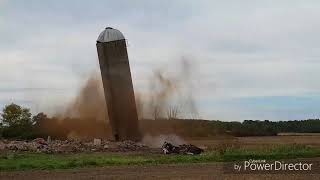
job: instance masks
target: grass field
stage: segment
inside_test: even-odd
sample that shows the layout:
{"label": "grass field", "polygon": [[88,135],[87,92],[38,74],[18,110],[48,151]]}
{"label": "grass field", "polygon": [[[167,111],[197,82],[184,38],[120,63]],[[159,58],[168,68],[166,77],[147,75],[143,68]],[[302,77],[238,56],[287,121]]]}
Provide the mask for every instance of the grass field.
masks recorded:
{"label": "grass field", "polygon": [[70,169],[76,168],[89,167],[115,166],[128,165],[147,165],[168,164],[191,163],[225,162],[248,159],[286,159],[301,158],[320,157],[320,148],[310,147],[303,145],[291,144],[293,145],[281,145],[270,148],[260,149],[255,150],[251,149],[233,148],[227,149],[223,152],[215,151],[208,151],[205,153],[197,156],[185,155],[172,155],[150,154],[115,154],[105,153],[83,154],[46,154],[24,153],[12,153],[0,155],[0,171],[25,170],[35,170]]}
{"label": "grass field", "polygon": [[195,145],[203,147],[207,147],[209,149],[215,148],[221,146],[228,146],[241,148],[248,149],[263,149],[267,148],[268,149],[273,147],[274,146],[288,145],[295,144],[304,145],[310,147],[320,148],[320,136],[313,133],[312,135],[308,134],[308,135],[294,135],[272,136],[263,136],[241,137],[234,137],[230,136],[224,137],[206,138],[190,139],[189,138],[187,142]]}

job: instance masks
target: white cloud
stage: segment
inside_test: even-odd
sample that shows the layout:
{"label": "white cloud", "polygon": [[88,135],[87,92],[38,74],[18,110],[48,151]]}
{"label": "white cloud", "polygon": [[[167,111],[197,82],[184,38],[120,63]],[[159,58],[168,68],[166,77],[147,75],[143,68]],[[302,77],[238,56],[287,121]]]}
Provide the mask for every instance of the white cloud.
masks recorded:
{"label": "white cloud", "polygon": [[[83,1],[53,2],[33,1],[21,7],[21,2],[0,0],[0,6],[5,5],[0,17],[0,76],[1,84],[0,89],[13,88],[40,88],[36,91],[41,94],[41,88],[51,88],[53,91],[43,90],[43,97],[51,93],[50,98],[43,98],[33,99],[34,92],[28,92],[19,94],[7,92],[0,96],[2,102],[16,96],[19,101],[31,101],[41,105],[58,104],[57,97],[65,100],[70,99],[90,72],[98,68],[95,44],[96,38],[105,25],[110,25],[120,29],[128,40],[129,44],[128,51],[136,90],[147,88],[148,78],[152,75],[152,70],[161,66],[175,68],[175,63],[182,55],[194,60],[193,65],[197,66],[193,80],[196,84],[195,94],[199,104],[207,118],[215,118],[215,113],[222,117],[229,112],[228,107],[232,108],[235,117],[241,119],[253,111],[235,105],[225,104],[223,108],[211,112],[211,106],[220,106],[214,102],[228,101],[234,98],[251,98],[269,96],[304,96],[320,94],[320,86],[317,82],[320,53],[320,40],[318,34],[320,26],[318,19],[320,15],[320,3],[316,1],[268,1],[264,2],[250,1],[230,1],[226,2],[216,1],[168,1],[168,3],[160,3],[145,1],[136,4],[125,0],[121,3],[98,1],[94,4]],[[209,106],[202,105],[206,98],[211,101]],[[67,94],[61,94],[57,89],[63,89]]]}

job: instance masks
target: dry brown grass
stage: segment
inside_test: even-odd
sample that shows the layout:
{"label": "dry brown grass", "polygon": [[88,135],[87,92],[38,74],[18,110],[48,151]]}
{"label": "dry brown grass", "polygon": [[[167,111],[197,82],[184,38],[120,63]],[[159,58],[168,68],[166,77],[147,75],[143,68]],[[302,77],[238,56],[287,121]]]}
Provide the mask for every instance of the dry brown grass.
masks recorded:
{"label": "dry brown grass", "polygon": [[300,135],[302,136],[271,136],[249,137],[237,137],[225,136],[208,138],[204,138],[188,139],[187,142],[209,150],[215,150],[220,149],[218,150],[222,152],[229,148],[236,148],[257,149],[261,149],[275,146],[280,145],[295,144],[299,144],[308,146],[313,147],[320,147],[320,136],[306,136]]}

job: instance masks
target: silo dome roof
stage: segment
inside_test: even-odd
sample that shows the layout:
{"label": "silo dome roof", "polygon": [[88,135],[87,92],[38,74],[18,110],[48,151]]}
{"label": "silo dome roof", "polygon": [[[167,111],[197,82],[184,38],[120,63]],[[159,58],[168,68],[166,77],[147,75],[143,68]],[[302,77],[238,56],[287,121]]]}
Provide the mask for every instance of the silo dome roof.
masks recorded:
{"label": "silo dome roof", "polygon": [[109,42],[114,41],[121,40],[125,39],[123,35],[119,30],[111,28],[112,27],[109,27],[105,28],[105,30],[101,32],[97,40],[97,42]]}

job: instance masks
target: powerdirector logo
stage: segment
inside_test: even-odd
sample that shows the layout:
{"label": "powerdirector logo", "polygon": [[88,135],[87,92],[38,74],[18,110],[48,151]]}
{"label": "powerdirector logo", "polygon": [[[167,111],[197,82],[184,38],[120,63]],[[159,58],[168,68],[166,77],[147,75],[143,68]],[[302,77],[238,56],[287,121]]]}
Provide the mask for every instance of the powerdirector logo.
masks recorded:
{"label": "powerdirector logo", "polygon": [[316,174],[320,174],[320,161],[312,160],[299,160],[301,159],[293,160],[275,160],[271,161],[255,159],[251,159],[242,161],[235,162],[225,163],[223,169],[224,167],[224,173],[229,174],[258,174],[269,173],[280,174],[285,173],[292,174],[303,173]]}

